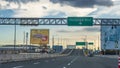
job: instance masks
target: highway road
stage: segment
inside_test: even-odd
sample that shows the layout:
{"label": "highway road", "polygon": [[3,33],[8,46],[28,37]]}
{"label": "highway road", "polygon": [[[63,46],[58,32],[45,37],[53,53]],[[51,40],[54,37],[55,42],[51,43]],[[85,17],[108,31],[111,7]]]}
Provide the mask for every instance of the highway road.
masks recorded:
{"label": "highway road", "polygon": [[89,57],[83,56],[81,50],[73,50],[73,52],[68,56],[61,57],[49,58],[44,58],[37,60],[31,60],[27,61],[15,62],[0,64],[0,68],[117,68],[118,64],[118,60],[116,59],[111,58],[97,57]]}

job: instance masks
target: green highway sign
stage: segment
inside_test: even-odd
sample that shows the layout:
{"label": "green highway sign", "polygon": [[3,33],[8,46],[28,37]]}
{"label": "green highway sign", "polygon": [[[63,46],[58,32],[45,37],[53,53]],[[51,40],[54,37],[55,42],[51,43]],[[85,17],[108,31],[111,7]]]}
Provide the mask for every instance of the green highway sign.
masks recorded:
{"label": "green highway sign", "polygon": [[93,17],[68,17],[67,20],[68,26],[92,26],[93,24]]}
{"label": "green highway sign", "polygon": [[90,45],[94,45],[94,43],[92,42],[87,43]]}
{"label": "green highway sign", "polygon": [[76,42],[76,46],[85,46],[86,44],[86,42]]}

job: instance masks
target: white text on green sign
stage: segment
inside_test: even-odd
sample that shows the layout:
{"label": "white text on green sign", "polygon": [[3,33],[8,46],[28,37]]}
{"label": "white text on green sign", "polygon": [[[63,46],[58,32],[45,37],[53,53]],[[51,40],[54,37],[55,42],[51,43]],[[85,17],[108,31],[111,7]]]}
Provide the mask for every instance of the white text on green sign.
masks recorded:
{"label": "white text on green sign", "polygon": [[69,17],[67,18],[68,26],[92,26],[93,24],[93,18],[91,17]]}

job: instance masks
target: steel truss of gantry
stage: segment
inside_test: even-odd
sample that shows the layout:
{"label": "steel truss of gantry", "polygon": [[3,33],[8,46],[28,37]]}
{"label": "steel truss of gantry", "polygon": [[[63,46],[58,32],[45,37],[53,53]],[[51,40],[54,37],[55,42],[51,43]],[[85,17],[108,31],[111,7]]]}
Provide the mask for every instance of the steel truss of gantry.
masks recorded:
{"label": "steel truss of gantry", "polygon": [[[68,23],[67,22],[67,18],[0,18],[0,25],[67,25]],[[115,18],[93,18],[93,25],[105,25],[105,26],[109,25],[107,26],[111,25],[115,25],[120,26],[120,19],[118,18],[119,19]]]}

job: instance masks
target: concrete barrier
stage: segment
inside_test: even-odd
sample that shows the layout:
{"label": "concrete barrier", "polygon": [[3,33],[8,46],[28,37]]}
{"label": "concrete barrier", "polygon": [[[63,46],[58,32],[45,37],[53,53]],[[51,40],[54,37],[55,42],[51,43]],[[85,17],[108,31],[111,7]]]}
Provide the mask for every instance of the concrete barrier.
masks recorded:
{"label": "concrete barrier", "polygon": [[37,53],[23,53],[19,54],[1,54],[0,57],[0,63],[3,63],[17,61],[21,61],[35,59],[45,58],[54,57],[62,56],[66,56],[68,55],[56,54],[49,54],[43,53],[45,54]]}

